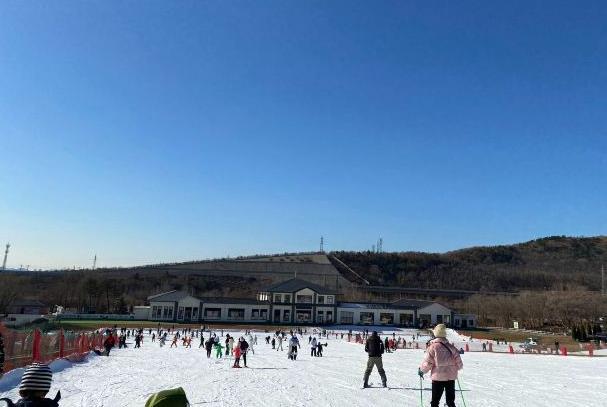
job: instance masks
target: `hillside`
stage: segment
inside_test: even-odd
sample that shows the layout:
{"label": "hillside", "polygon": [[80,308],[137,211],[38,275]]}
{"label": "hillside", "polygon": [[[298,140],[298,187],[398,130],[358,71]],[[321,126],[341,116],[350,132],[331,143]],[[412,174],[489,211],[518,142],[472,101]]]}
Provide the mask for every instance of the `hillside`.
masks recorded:
{"label": "hillside", "polygon": [[[607,264],[607,236],[585,238],[563,237],[549,237],[518,244],[488,247],[475,247],[444,253],[401,252],[397,253],[351,252],[338,252],[330,253],[374,285],[401,286],[415,288],[443,288],[467,290],[511,292],[525,290],[535,290],[581,288],[600,291],[601,279],[601,264]],[[362,281],[350,273],[346,273],[341,265],[329,256],[335,266],[353,281]]]}

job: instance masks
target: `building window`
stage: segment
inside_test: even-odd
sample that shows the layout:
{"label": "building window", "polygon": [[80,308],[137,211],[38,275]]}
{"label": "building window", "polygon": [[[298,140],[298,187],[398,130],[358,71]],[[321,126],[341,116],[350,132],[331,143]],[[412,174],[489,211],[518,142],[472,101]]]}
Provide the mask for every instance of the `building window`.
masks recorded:
{"label": "building window", "polygon": [[228,311],[228,319],[235,320],[244,320],[245,309],[241,309],[229,308]]}
{"label": "building window", "polygon": [[296,300],[297,303],[312,303],[313,301],[313,296],[311,295],[297,295]]}
{"label": "building window", "polygon": [[158,308],[157,306],[153,306],[152,309],[152,318],[154,319],[158,317],[159,317],[158,312]]}
{"label": "building window", "polygon": [[390,324],[390,325],[394,323],[394,314],[392,313],[380,313],[380,323],[383,324]]}
{"label": "building window", "polygon": [[317,322],[320,323],[324,323],[324,311],[320,310],[317,313]]}
{"label": "building window", "polygon": [[468,325],[471,327],[475,326],[474,325],[474,321],[475,320],[471,319],[468,321]]}
{"label": "building window", "polygon": [[265,320],[269,319],[268,318],[268,310],[265,309],[261,309],[260,312],[260,319]]}
{"label": "building window", "polygon": [[343,324],[353,324],[354,322],[353,320],[354,314],[353,312],[345,311],[341,311],[340,314],[340,323]]}
{"label": "building window", "polygon": [[220,319],[221,317],[221,308],[205,308],[204,313],[205,318],[210,319]]}
{"label": "building window", "polygon": [[328,323],[332,323],[333,321],[333,312],[331,311],[327,311],[326,314],[325,322]]}
{"label": "building window", "polygon": [[419,324],[421,327],[428,326],[431,324],[431,315],[429,314],[420,314],[418,317]]}
{"label": "building window", "polygon": [[268,293],[262,292],[260,293],[258,293],[257,298],[258,301],[268,301],[269,297],[268,298]]}
{"label": "building window", "polygon": [[197,319],[198,317],[198,307],[194,307],[192,313],[192,319]]}
{"label": "building window", "polygon": [[177,319],[179,320],[183,320],[184,316],[184,307],[179,306],[178,311]]}
{"label": "building window", "polygon": [[438,315],[437,314],[436,319],[437,324],[443,323],[443,317],[442,315]]}
{"label": "building window", "polygon": [[333,304],[334,302],[334,296],[330,295],[328,296],[326,296],[326,304]]}
{"label": "building window", "polygon": [[274,312],[274,316],[273,321],[276,322],[280,322],[280,317],[281,313],[280,309],[275,309]]}
{"label": "building window", "polygon": [[290,310],[284,310],[283,317],[283,322],[290,322]]}
{"label": "building window", "polygon": [[412,326],[413,324],[413,314],[401,313],[399,318],[400,322],[400,325],[405,326]]}
{"label": "building window", "polygon": [[291,301],[291,295],[289,294],[284,294],[284,303],[290,303]]}
{"label": "building window", "polygon": [[326,297],[318,295],[317,300],[318,304],[324,304],[325,302],[325,298]]}
{"label": "building window", "polygon": [[374,322],[374,313],[370,312],[361,312],[360,315],[360,323],[365,324],[373,324]]}
{"label": "building window", "polygon": [[281,303],[282,301],[282,295],[280,294],[274,294],[274,302],[277,303]]}

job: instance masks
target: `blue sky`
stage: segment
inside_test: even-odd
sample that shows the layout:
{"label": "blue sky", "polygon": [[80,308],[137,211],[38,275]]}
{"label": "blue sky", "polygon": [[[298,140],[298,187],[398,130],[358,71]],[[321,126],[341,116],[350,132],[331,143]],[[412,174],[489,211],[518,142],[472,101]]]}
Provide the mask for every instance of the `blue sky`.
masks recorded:
{"label": "blue sky", "polygon": [[468,246],[518,242],[548,235],[597,235],[607,233],[607,10],[605,2],[463,2],[349,1],[55,1],[0,1],[0,243],[12,242],[9,266],[89,266],[96,252],[100,265],[126,265],[261,253],[316,250],[322,234],[328,250],[366,250],[382,235],[386,251],[445,251]]}

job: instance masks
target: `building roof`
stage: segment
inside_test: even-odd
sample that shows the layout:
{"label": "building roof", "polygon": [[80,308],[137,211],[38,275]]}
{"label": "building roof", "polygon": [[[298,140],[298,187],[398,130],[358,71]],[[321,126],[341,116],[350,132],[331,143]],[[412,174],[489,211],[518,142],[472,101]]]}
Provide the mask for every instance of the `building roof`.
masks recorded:
{"label": "building roof", "polygon": [[338,303],[338,307],[342,308],[363,309],[392,309],[413,310],[417,310],[433,304],[440,304],[432,301],[417,300],[413,299],[402,299],[391,303],[356,303],[344,302]]}
{"label": "building roof", "polygon": [[391,303],[395,306],[399,308],[414,309],[419,309],[436,303],[437,302],[430,301],[411,299],[401,299]]}
{"label": "building roof", "polygon": [[154,295],[147,297],[148,301],[161,302],[172,302],[179,301],[191,295],[186,292],[182,291],[173,290],[171,291]]}
{"label": "building roof", "polygon": [[326,294],[333,295],[337,292],[328,288],[297,278],[292,278],[294,279],[287,280],[271,287],[264,291],[271,292],[285,292],[294,293],[303,289],[308,288],[320,294]]}
{"label": "building roof", "polygon": [[220,304],[230,304],[251,305],[269,305],[267,301],[258,301],[255,299],[232,298],[224,297],[217,297],[215,298],[201,298],[201,301],[205,304],[211,304],[215,303]]}
{"label": "building roof", "polygon": [[37,300],[27,299],[16,299],[18,300],[13,300],[9,305],[9,306],[14,307],[14,306],[27,307],[46,307],[47,305]]}

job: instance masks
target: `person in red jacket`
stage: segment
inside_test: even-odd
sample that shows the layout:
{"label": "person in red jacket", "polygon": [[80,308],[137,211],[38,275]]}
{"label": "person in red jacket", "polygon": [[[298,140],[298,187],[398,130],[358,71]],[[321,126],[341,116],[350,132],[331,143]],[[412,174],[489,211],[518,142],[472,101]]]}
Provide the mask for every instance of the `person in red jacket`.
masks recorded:
{"label": "person in red jacket", "polygon": [[240,364],[241,350],[239,346],[235,346],[233,350],[234,358],[235,358],[233,368],[239,368],[241,367]]}
{"label": "person in red jacket", "polygon": [[111,350],[115,345],[115,341],[116,342],[114,337],[111,333],[105,340],[103,345],[105,349],[105,353],[108,357]]}

